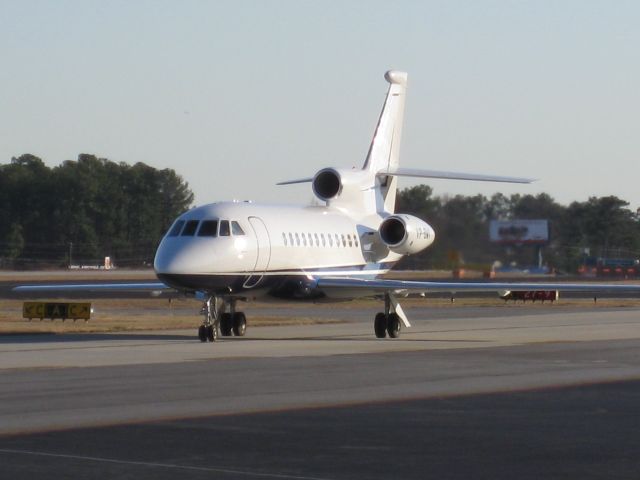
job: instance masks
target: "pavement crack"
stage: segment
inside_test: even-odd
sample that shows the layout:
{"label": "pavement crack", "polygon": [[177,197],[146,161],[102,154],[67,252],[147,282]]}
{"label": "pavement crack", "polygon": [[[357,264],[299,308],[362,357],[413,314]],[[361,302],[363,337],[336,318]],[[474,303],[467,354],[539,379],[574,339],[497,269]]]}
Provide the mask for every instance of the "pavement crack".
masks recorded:
{"label": "pavement crack", "polygon": [[0,449],[0,453],[9,454],[35,456],[104,463],[155,468],[161,468],[192,471],[212,472],[248,476],[248,477],[286,479],[295,480],[332,480],[325,477],[316,477],[291,474],[262,472],[220,467],[211,467],[152,462],[124,460],[109,458],[58,453],[44,452],[14,449]]}

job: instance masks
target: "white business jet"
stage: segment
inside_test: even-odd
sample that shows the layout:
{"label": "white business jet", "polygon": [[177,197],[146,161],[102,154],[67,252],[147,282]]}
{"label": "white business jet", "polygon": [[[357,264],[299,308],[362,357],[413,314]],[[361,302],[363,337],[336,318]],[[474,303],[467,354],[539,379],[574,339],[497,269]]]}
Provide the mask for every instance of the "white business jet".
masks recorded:
{"label": "white business jet", "polygon": [[414,177],[518,183],[531,183],[531,179],[402,168],[398,164],[408,74],[389,70],[385,75],[389,87],[372,142],[362,169],[323,168],[312,177],[283,182],[279,185],[309,182],[316,197],[324,202],[324,206],[290,206],[259,204],[248,202],[220,202],[192,209],[176,219],[157,249],[153,267],[161,283],[27,286],[16,287],[16,291],[41,292],[45,291],[150,290],[172,289],[204,299],[203,322],[198,331],[201,342],[217,340],[218,336],[244,336],[246,329],[246,316],[237,309],[237,302],[261,298],[281,299],[334,300],[373,296],[384,301],[384,308],[373,321],[376,338],[398,337],[402,327],[410,327],[410,323],[400,304],[401,299],[412,293],[475,291],[531,291],[550,290],[640,293],[640,285],[540,283],[456,282],[425,282],[378,279],[404,256],[418,253],[431,245],[435,238],[434,230],[428,223],[411,215],[394,212],[398,177]]}

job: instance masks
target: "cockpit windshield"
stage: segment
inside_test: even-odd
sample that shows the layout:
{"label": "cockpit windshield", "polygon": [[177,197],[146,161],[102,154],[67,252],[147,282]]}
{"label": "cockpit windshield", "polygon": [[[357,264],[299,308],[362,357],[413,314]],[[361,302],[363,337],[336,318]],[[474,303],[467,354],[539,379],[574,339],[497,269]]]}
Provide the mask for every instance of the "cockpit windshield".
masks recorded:
{"label": "cockpit windshield", "polygon": [[230,234],[230,225],[228,220],[221,220],[220,223],[220,236],[229,236]]}
{"label": "cockpit windshield", "polygon": [[246,234],[237,221],[213,219],[206,220],[177,220],[166,235],[170,237],[183,236],[215,237],[222,236],[224,237],[232,236],[241,236]]}
{"label": "cockpit windshield", "polygon": [[237,221],[232,221],[231,223],[232,231],[233,235],[245,235],[245,233]]}
{"label": "cockpit windshield", "polygon": [[206,220],[202,222],[202,223],[198,232],[198,236],[205,237],[216,237],[218,228],[218,220]]}
{"label": "cockpit windshield", "polygon": [[183,227],[186,221],[182,220],[177,220],[171,229],[168,235],[169,236],[178,236]]}
{"label": "cockpit windshield", "polygon": [[195,234],[199,221],[197,220],[191,220],[186,223],[186,224],[183,231],[182,232],[181,236],[192,236]]}

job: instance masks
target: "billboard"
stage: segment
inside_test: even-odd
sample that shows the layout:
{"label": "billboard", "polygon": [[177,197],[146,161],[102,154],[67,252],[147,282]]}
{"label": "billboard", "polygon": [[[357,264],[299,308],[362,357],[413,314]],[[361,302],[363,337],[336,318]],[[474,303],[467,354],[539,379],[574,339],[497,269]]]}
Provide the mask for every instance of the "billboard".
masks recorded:
{"label": "billboard", "polygon": [[492,220],[489,227],[490,233],[490,241],[497,243],[508,245],[533,244],[548,244],[549,236],[548,220],[512,220],[504,221]]}

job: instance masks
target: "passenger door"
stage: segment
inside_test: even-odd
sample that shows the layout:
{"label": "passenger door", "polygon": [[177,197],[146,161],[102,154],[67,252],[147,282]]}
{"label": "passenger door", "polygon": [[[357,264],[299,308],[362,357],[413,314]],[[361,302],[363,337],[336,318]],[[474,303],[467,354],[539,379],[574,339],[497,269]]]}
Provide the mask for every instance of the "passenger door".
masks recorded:
{"label": "passenger door", "polygon": [[253,216],[248,218],[250,224],[253,230],[256,241],[256,259],[252,275],[248,277],[244,284],[244,288],[251,288],[255,286],[259,283],[268,267],[270,260],[271,252],[270,237],[266,226],[263,220],[258,217]]}

